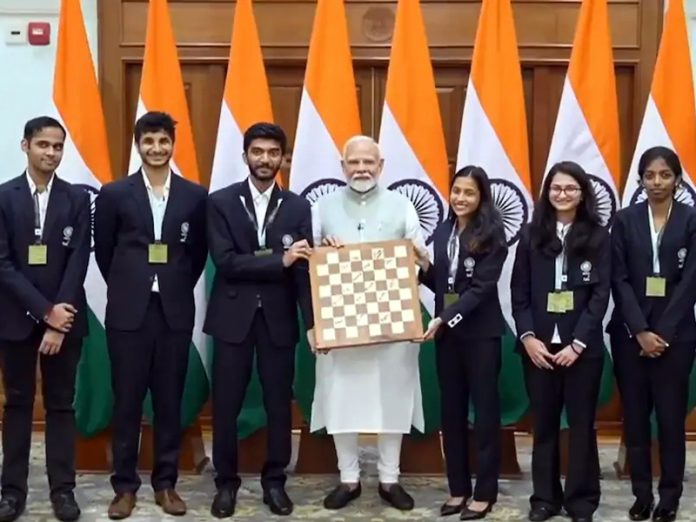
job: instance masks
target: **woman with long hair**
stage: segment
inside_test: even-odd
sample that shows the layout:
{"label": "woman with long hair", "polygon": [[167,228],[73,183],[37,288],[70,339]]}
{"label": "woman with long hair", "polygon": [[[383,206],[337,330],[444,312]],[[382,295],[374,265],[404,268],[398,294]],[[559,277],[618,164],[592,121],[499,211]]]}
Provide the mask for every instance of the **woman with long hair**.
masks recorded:
{"label": "woman with long hair", "polygon": [[[427,252],[417,251],[420,281],[435,293],[435,314],[425,335],[426,339],[435,338],[438,375],[441,392],[442,430],[450,497],[441,507],[441,514],[445,516],[460,513],[460,520],[484,519],[497,499],[500,456],[500,403],[498,391],[498,378],[501,362],[501,338],[506,328],[499,299],[497,285],[507,254],[504,228],[491,194],[489,179],[482,167],[467,166],[456,173],[451,183],[449,217],[435,229],[433,237],[434,262],[430,263]],[[476,439],[478,462],[477,480],[473,495],[468,457],[468,419],[470,398],[475,412],[474,430]]]}
{"label": "woman with long hair", "polygon": [[[693,311],[696,300],[696,210],[674,199],[682,179],[681,163],[675,152],[665,147],[653,147],[644,152],[638,163],[639,184],[648,199],[617,212],[612,229],[612,289],[616,305],[607,330],[610,334],[614,368],[623,407],[624,434],[635,502],[629,511],[630,520],[645,520],[651,517],[657,522],[675,520],[681,494],[685,467],[685,426],[690,376],[696,343],[696,322]],[[653,407],[656,413],[660,456],[659,504],[654,511],[651,460],[651,440],[650,417]]]}
{"label": "woman with long hair", "polygon": [[[526,386],[533,416],[533,449],[532,464],[533,494],[530,499],[529,521],[542,521],[557,515],[564,508],[574,522],[591,522],[600,498],[598,451],[594,423],[604,357],[602,325],[610,294],[610,239],[598,216],[595,193],[589,177],[578,164],[566,161],[554,165],[546,176],[531,224],[523,229],[517,248],[511,283],[512,311],[518,335],[518,349],[523,357]],[[559,440],[561,416],[564,406],[567,413],[571,448],[565,490],[561,487],[559,463]]]}

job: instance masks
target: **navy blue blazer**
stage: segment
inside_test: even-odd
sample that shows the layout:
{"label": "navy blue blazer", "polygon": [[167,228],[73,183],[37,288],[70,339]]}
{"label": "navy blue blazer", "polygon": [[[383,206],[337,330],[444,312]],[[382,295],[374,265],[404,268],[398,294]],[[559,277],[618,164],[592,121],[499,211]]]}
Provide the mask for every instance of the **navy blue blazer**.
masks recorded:
{"label": "navy blue blazer", "polygon": [[[261,306],[273,343],[278,346],[294,347],[299,338],[298,317],[298,303],[307,329],[313,328],[313,321],[308,266],[306,261],[299,260],[286,269],[282,262],[285,246],[283,240],[295,242],[305,239],[311,246],[313,242],[310,205],[306,199],[275,186],[270,197],[266,218],[275,213],[274,219],[266,227],[266,248],[273,251],[267,255],[254,255],[260,248],[256,229],[249,216],[255,220],[255,211],[248,181],[244,180],[212,193],[208,201],[208,234],[211,257],[217,268],[209,300],[204,332],[228,343],[240,343],[245,339],[261,302]],[[260,228],[265,223],[257,223]]]}
{"label": "navy blue blazer", "polygon": [[[611,286],[610,247],[609,233],[603,228],[597,229],[595,233],[601,235],[596,256],[589,259],[568,253],[567,289],[574,293],[574,309],[563,314],[549,313],[547,309],[548,294],[555,290],[555,259],[531,247],[530,225],[526,224],[522,230],[518,244],[511,279],[511,294],[512,312],[518,335],[533,331],[538,339],[547,344],[551,344],[556,324],[562,345],[566,346],[577,340],[587,345],[583,357],[603,357],[603,319],[607,309]],[[517,350],[524,352],[518,342]]]}
{"label": "navy blue blazer", "polygon": [[142,172],[138,172],[103,186],[96,201],[95,220],[95,257],[107,285],[106,327],[126,331],[138,330],[145,318],[155,274],[157,275],[163,310],[168,325],[173,331],[191,332],[194,324],[195,304],[193,290],[203,271],[207,257],[207,246],[205,228],[207,192],[204,188],[172,172],[166,210],[163,221],[161,241],[167,244],[168,259],[166,264],[150,264],[148,260],[148,248],[155,240],[152,212]]}
{"label": "navy blue blazer", "polygon": [[91,234],[90,199],[87,191],[54,176],[50,192],[43,234],[43,243],[47,245],[47,265],[28,265],[28,247],[35,242],[34,227],[34,204],[26,175],[22,175],[0,185],[0,318],[0,339],[16,341],[27,339],[55,304],[63,302],[73,305],[78,311],[68,336],[82,337],[88,334],[84,281],[89,263]]}
{"label": "navy blue blazer", "polygon": [[[504,230],[500,230],[501,240],[484,252],[472,252],[469,248],[470,233],[466,228],[461,234],[456,277],[454,281],[454,290],[459,296],[458,301],[446,307],[444,301],[448,289],[449,267],[448,244],[454,223],[450,220],[446,220],[437,227],[433,236],[434,259],[427,272],[419,271],[419,280],[435,293],[435,315],[441,318],[454,336],[461,339],[481,339],[502,336],[505,332],[505,321],[502,313],[497,286],[507,254],[507,247],[504,241]],[[473,266],[469,271],[465,265],[471,265],[473,261]]]}
{"label": "navy blue blazer", "polygon": [[612,229],[612,287],[615,306],[607,331],[611,334],[628,333],[633,336],[644,330],[654,331],[667,342],[696,341],[696,321],[694,317],[694,306],[696,302],[696,210],[675,200],[665,228],[659,251],[661,274],[666,280],[666,297],[646,297],[646,277],[653,275],[652,245],[649,226],[648,203],[644,202],[632,205],[619,211],[614,218]]}

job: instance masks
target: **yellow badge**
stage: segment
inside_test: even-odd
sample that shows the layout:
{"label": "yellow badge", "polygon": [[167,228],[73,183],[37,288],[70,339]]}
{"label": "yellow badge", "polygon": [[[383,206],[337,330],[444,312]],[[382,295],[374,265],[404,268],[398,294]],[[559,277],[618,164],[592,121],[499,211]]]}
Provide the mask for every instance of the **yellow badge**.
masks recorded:
{"label": "yellow badge", "polygon": [[547,312],[552,313],[557,313],[561,314],[566,312],[566,299],[562,292],[549,292],[547,295]]}
{"label": "yellow badge", "polygon": [[148,253],[148,262],[151,264],[166,264],[168,261],[168,253],[167,244],[161,243],[156,243],[152,244],[149,244]]}
{"label": "yellow badge", "polygon": [[646,277],[646,297],[665,297],[666,293],[666,279],[662,277]]}
{"label": "yellow badge", "polygon": [[29,245],[28,254],[28,265],[47,265],[47,245],[43,244],[35,244],[33,245]]}
{"label": "yellow badge", "polygon": [[446,293],[444,297],[444,304],[446,308],[459,300],[459,295],[456,293]]}
{"label": "yellow badge", "polygon": [[565,313],[574,309],[574,293],[571,291],[563,291],[559,293],[561,297],[559,298],[563,300],[564,308]]}

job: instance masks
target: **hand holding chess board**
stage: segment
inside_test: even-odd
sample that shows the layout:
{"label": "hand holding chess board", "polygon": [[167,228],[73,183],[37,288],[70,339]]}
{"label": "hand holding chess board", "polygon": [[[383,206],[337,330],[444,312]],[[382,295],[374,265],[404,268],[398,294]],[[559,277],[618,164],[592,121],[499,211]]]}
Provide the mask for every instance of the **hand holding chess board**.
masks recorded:
{"label": "hand holding chess board", "polygon": [[423,336],[422,320],[413,246],[411,240],[398,240],[347,245],[338,248],[330,247],[317,247],[310,259],[310,274],[317,350],[361,346],[402,341],[421,341]]}

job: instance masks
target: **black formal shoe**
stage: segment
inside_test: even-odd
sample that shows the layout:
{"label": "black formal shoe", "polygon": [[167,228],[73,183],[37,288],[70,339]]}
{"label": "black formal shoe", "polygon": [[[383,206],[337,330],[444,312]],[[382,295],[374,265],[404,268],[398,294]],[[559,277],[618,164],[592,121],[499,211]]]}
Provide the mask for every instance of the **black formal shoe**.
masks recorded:
{"label": "black formal shoe", "polygon": [[217,518],[229,518],[234,514],[236,506],[236,499],[237,491],[229,488],[223,488],[218,490],[213,500],[210,511],[213,516]]}
{"label": "black formal shoe", "polygon": [[531,522],[541,522],[549,519],[559,514],[558,512],[551,509],[551,508],[544,506],[531,507],[528,518]]}
{"label": "black formal shoe", "polygon": [[440,511],[440,516],[444,517],[459,513],[460,513],[466,504],[466,498],[457,504],[449,504],[446,502],[441,506]]}
{"label": "black formal shoe", "polygon": [[460,516],[460,520],[476,520],[485,518],[487,514],[491,511],[494,503],[490,501],[484,510],[478,511],[473,510],[468,507],[463,508]]}
{"label": "black formal shoe", "polygon": [[358,498],[361,494],[361,484],[358,483],[357,487],[351,490],[349,486],[345,484],[340,484],[333,489],[325,498],[323,504],[326,509],[333,510],[337,510],[343,508],[350,502]]}
{"label": "black formal shoe", "polygon": [[571,516],[571,521],[574,522],[593,522],[593,516],[591,515],[583,515],[581,516]]}
{"label": "black formal shoe", "polygon": [[25,502],[14,496],[10,495],[5,495],[0,500],[0,522],[11,522],[15,520],[23,513],[25,506]]}
{"label": "black formal shoe", "polygon": [[653,522],[671,522],[676,520],[677,510],[665,508],[658,506],[653,512],[652,517]]}
{"label": "black formal shoe", "polygon": [[272,487],[264,491],[263,502],[268,505],[272,513],[277,515],[286,516],[291,514],[294,508],[293,502],[291,500],[287,495],[283,487]]}
{"label": "black formal shoe", "polygon": [[408,511],[414,509],[414,500],[403,488],[400,484],[396,483],[388,486],[388,490],[385,490],[380,483],[378,489],[379,496],[395,508],[402,511]]}
{"label": "black formal shoe", "polygon": [[654,507],[654,503],[652,500],[648,502],[637,499],[629,510],[628,512],[630,520],[635,521],[639,521],[648,520],[651,516]]}
{"label": "black formal shoe", "polygon": [[63,493],[59,493],[51,496],[51,502],[54,514],[57,519],[64,522],[72,522],[77,520],[81,516],[81,511],[72,492],[67,492]]}

